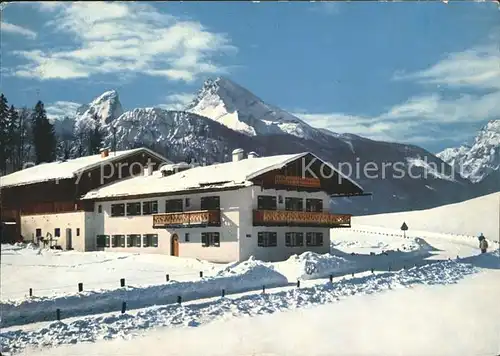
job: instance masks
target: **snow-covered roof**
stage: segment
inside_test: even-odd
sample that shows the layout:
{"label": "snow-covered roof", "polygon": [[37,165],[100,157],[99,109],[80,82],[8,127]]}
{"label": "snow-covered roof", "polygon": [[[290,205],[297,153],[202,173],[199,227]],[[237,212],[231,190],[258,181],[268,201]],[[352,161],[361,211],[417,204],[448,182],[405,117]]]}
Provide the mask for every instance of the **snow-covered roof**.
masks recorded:
{"label": "snow-covered roof", "polygon": [[[253,185],[251,179],[269,171],[282,168],[287,164],[309,154],[307,151],[303,153],[252,158],[212,165],[195,167],[163,178],[158,171],[149,176],[140,176],[134,177],[106,185],[91,191],[84,195],[81,199],[96,199],[144,195],[162,193],[171,193],[190,190],[209,189],[221,189],[233,187],[240,187]],[[355,185],[362,190],[360,186],[347,177],[336,171],[341,176]]]}
{"label": "snow-covered roof", "polygon": [[147,152],[165,162],[171,163],[168,159],[146,148],[138,148],[129,150],[110,152],[108,157],[103,158],[100,154],[77,158],[64,161],[59,161],[41,164],[34,166],[0,177],[0,187],[4,187],[25,185],[47,181],[54,180],[70,179],[78,175],[78,173],[98,166],[104,163],[109,162],[143,151]]}

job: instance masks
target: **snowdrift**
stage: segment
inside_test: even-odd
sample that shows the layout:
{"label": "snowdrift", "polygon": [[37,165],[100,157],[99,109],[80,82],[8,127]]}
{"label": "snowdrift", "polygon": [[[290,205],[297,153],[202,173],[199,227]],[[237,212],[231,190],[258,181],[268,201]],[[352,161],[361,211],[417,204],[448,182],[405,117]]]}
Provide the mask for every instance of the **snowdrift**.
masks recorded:
{"label": "snowdrift", "polygon": [[179,295],[183,301],[220,296],[223,289],[227,293],[237,293],[261,288],[265,286],[269,288],[287,285],[288,281],[286,277],[258,261],[246,261],[220,272],[217,277],[208,277],[200,280],[183,282],[171,281],[165,284],[139,288],[128,287],[112,290],[91,291],[52,297],[34,297],[27,299],[7,301],[0,304],[1,325],[4,327],[56,319],[56,309],[60,309],[64,318],[89,314],[105,313],[120,310],[122,302],[127,302],[127,309],[135,309],[160,304],[176,303]]}
{"label": "snowdrift", "polygon": [[[392,289],[409,287],[417,284],[440,285],[455,283],[467,276],[480,271],[471,264],[466,264],[453,261],[443,261],[417,268],[347,279],[337,282],[320,284],[307,288],[298,289],[294,287],[276,293],[243,295],[233,298],[222,298],[211,301],[180,306],[174,304],[155,308],[144,309],[133,315],[128,314],[100,316],[93,316],[66,323],[62,322],[54,322],[40,329],[31,331],[19,330],[8,331],[0,334],[0,345],[3,352],[21,352],[28,347],[47,346],[94,341],[104,338],[109,339],[127,335],[136,331],[155,327],[174,326],[196,326],[229,315],[235,316],[269,314],[277,311],[301,308],[329,303],[354,295],[375,293]],[[478,261],[486,256],[479,256]]]}

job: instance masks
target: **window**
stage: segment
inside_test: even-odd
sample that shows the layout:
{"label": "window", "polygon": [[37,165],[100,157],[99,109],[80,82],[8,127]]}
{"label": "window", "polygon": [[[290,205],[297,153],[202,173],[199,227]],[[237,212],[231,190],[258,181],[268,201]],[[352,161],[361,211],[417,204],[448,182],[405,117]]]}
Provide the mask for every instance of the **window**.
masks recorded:
{"label": "window", "polygon": [[303,199],[301,198],[294,198],[289,197],[285,198],[285,210],[292,211],[303,211]]}
{"label": "window", "polygon": [[207,233],[202,233],[201,235],[202,247],[211,247],[209,246],[216,247],[220,247],[220,236],[218,232],[211,232]]}
{"label": "window", "polygon": [[185,233],[185,242],[189,242],[190,241],[190,237],[189,233]]}
{"label": "window", "polygon": [[121,203],[123,204],[112,204],[111,207],[111,216],[114,217],[125,216],[125,204]]}
{"label": "window", "polygon": [[311,212],[322,212],[323,210],[323,201],[320,199],[306,199],[306,211]]}
{"label": "window", "polygon": [[277,245],[277,233],[275,232],[259,232],[258,235],[258,246],[263,247],[276,247]]}
{"label": "window", "polygon": [[304,245],[304,237],[302,232],[287,232],[285,235],[285,245],[288,247],[299,247]]}
{"label": "window", "polygon": [[145,215],[155,214],[158,213],[158,201],[147,201],[142,203],[142,214]]}
{"label": "window", "polygon": [[143,235],[143,247],[158,247],[158,235],[156,234],[147,234]]}
{"label": "window", "polygon": [[124,235],[113,235],[112,238],[112,247],[118,247],[122,246],[123,247],[124,247],[124,243],[123,246],[121,245],[122,239],[124,242]]}
{"label": "window", "polygon": [[220,209],[220,200],[219,196],[210,196],[208,197],[202,197],[201,200],[201,209],[199,210],[216,210]]}
{"label": "window", "polygon": [[275,196],[258,196],[257,201],[258,206],[258,210],[275,210],[277,209],[277,205],[276,198]]}
{"label": "window", "polygon": [[54,236],[56,237],[60,237],[60,228],[55,228],[54,231]]}
{"label": "window", "polygon": [[131,235],[127,235],[127,247],[141,247],[141,235],[135,234],[129,234]]}
{"label": "window", "polygon": [[185,206],[186,208],[190,207],[190,198],[185,198]]}
{"label": "window", "polygon": [[127,203],[126,209],[127,211],[127,216],[134,216],[141,215],[141,203],[139,202],[134,202],[132,203]]}
{"label": "window", "polygon": [[36,237],[41,237],[42,235],[42,230],[39,228],[37,228],[36,231]]}
{"label": "window", "polygon": [[96,244],[97,248],[101,248],[110,247],[110,239],[109,235],[97,235],[96,240]]}
{"label": "window", "polygon": [[306,234],[306,242],[307,246],[322,246],[323,244],[323,233],[321,232],[310,232]]}
{"label": "window", "polygon": [[169,200],[166,200],[165,205],[165,212],[167,213],[178,212],[182,212],[183,210],[183,200],[181,199],[173,199]]}
{"label": "window", "polygon": [[76,228],[76,236],[80,236],[80,228]]}
{"label": "window", "polygon": [[98,213],[102,213],[102,205],[98,205]]}

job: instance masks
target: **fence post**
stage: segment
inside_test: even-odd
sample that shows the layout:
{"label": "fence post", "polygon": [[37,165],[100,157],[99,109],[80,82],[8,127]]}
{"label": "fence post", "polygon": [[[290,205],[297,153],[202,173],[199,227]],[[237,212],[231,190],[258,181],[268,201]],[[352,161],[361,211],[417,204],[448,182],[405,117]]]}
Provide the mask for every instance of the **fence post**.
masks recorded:
{"label": "fence post", "polygon": [[203,278],[203,271],[200,271],[199,276],[200,274],[200,278]]}
{"label": "fence post", "polygon": [[166,274],[166,282],[169,282],[170,278],[169,279],[169,274]]}
{"label": "fence post", "polygon": [[29,296],[32,297],[33,295],[33,289],[31,288],[29,288]]}
{"label": "fence post", "polygon": [[374,268],[371,268],[371,272],[373,275],[374,272]]}
{"label": "fence post", "polygon": [[265,294],[265,286],[263,286],[262,291],[263,294]]}
{"label": "fence post", "polygon": [[126,310],[126,302],[124,302],[126,301],[122,302],[121,313],[124,314]]}
{"label": "fence post", "polygon": [[61,316],[60,309],[58,309],[60,308],[56,309],[56,318],[59,322],[61,318]]}
{"label": "fence post", "polygon": [[297,280],[297,288],[300,288],[300,280]]}
{"label": "fence post", "polygon": [[83,283],[78,283],[78,291],[81,292],[83,291]]}
{"label": "fence post", "polygon": [[389,271],[391,271],[391,265],[389,263],[388,270]]}
{"label": "fence post", "polygon": [[120,283],[121,287],[125,287],[125,278],[121,278],[120,281]]}
{"label": "fence post", "polygon": [[181,296],[178,296],[177,299],[177,303],[180,304],[182,303],[182,300]]}
{"label": "fence post", "polygon": [[329,281],[332,282],[333,282],[333,275],[330,275],[329,277]]}
{"label": "fence post", "polygon": [[225,289],[222,289],[222,294],[221,295],[224,299],[225,295]]}

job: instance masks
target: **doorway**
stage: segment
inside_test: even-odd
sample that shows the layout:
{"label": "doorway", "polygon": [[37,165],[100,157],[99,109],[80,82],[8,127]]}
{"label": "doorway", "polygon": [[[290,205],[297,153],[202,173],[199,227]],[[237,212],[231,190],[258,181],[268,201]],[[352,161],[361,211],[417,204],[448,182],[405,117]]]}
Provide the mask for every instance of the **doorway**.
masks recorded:
{"label": "doorway", "polygon": [[173,234],[171,237],[171,256],[179,256],[179,238],[177,234]]}
{"label": "doorway", "polygon": [[67,250],[71,250],[73,249],[72,244],[72,232],[71,228],[67,228],[66,231],[66,248]]}

